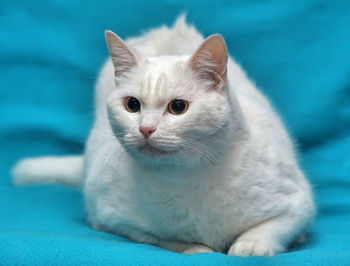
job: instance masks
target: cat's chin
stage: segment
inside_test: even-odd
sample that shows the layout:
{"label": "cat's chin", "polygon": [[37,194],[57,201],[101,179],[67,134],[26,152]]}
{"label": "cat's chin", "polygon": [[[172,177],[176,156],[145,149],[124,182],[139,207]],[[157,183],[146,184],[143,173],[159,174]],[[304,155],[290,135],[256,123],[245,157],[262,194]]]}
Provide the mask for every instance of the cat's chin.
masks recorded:
{"label": "cat's chin", "polygon": [[[162,167],[176,166],[177,167],[182,166],[182,164],[176,156],[179,150],[175,149],[176,150],[167,150],[156,147],[148,144],[149,145],[144,145],[132,148],[128,147],[127,151],[134,160],[141,164],[157,168]],[[175,154],[176,159],[177,160],[173,159]]]}
{"label": "cat's chin", "polygon": [[139,148],[139,151],[144,154],[151,157],[157,157],[166,156],[174,153],[176,151],[174,150],[168,150],[157,147],[148,143],[145,143],[144,145]]}

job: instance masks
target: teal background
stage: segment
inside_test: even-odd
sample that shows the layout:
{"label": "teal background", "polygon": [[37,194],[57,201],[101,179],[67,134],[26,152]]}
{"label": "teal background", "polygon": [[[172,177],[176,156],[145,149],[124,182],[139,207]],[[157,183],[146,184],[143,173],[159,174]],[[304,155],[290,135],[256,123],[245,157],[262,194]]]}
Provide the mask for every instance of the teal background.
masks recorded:
{"label": "teal background", "polygon": [[[0,234],[0,265],[71,265],[84,264],[88,265],[147,264],[239,265],[248,263],[252,265],[350,265],[350,25],[350,1],[299,0],[203,1],[176,0],[156,1],[106,1],[40,0],[36,1],[0,0]],[[27,156],[81,154],[93,120],[93,90],[99,70],[108,54],[104,41],[104,29],[111,29],[124,38],[139,35],[145,30],[164,24],[171,25],[179,14],[188,11],[188,21],[194,24],[205,36],[217,32],[222,34],[227,42],[230,54],[243,66],[249,76],[270,99],[281,115],[298,148],[301,164],[313,186],[318,209],[318,216],[309,231],[309,242],[286,253],[269,258],[238,258],[216,253],[190,256],[168,252],[156,247],[134,243],[121,237],[94,231],[86,224],[81,191],[70,187],[43,185],[13,188],[9,171],[16,160]]]}

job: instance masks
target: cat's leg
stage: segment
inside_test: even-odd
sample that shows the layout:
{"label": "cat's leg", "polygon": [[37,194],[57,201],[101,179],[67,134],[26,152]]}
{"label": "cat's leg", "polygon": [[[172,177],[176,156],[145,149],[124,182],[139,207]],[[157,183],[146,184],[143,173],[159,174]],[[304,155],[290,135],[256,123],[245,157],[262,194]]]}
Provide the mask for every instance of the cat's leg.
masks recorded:
{"label": "cat's leg", "polygon": [[228,251],[228,255],[239,256],[244,256],[242,257],[251,256],[272,256],[277,253],[283,252],[284,246],[280,242],[275,234],[282,226],[282,224],[278,225],[278,221],[273,219],[279,219],[277,218],[272,218],[249,229],[241,234],[235,241]]}
{"label": "cat's leg", "polygon": [[214,252],[214,250],[207,246],[200,244],[192,243],[188,243],[177,241],[160,241],[156,244],[162,248],[172,251],[189,255],[200,253],[210,253]]}
{"label": "cat's leg", "polygon": [[152,235],[145,233],[141,232],[137,232],[136,236],[134,230],[132,238],[138,242],[150,244],[171,251],[190,255],[200,253],[211,253],[215,251],[209,247],[202,244],[193,243],[189,243],[180,241],[175,241],[161,240]]}
{"label": "cat's leg", "polygon": [[[127,235],[131,239],[136,242],[153,245],[174,252],[188,254],[188,255],[200,253],[209,253],[214,252],[214,250],[204,245],[195,243],[190,243],[179,241],[174,241],[162,240],[155,236],[149,233],[143,232],[133,228],[132,230],[128,230],[124,231],[123,235]],[[114,232],[102,227],[98,227],[99,230],[103,229],[103,231],[118,234],[118,232]],[[119,230],[121,229],[119,225]]]}
{"label": "cat's leg", "polygon": [[188,255],[191,255],[201,253],[211,253],[215,252],[214,250],[207,246],[198,244],[192,244],[192,245],[188,247],[188,248],[181,252]]}
{"label": "cat's leg", "polygon": [[314,215],[314,207],[311,199],[307,196],[302,196],[300,197],[294,197],[295,201],[291,205],[287,212],[264,221],[248,229],[239,236],[230,248],[227,255],[242,256],[271,256],[284,251],[292,241],[300,235],[312,219]]}

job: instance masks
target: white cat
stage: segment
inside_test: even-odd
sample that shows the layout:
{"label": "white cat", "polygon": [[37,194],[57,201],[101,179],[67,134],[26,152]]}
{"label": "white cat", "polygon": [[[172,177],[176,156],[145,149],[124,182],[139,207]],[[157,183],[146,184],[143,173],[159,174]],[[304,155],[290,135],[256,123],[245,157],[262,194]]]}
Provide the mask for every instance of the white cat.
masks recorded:
{"label": "white cat", "polygon": [[171,29],[164,26],[149,32],[140,37],[128,39],[125,43],[111,31],[106,31],[106,39],[112,60],[108,59],[100,75],[96,91],[96,119],[86,147],[85,157],[49,157],[22,160],[13,170],[15,184],[49,182],[76,185],[83,182],[88,218],[94,228],[124,236],[138,242],[153,244],[171,250],[188,254],[203,252],[224,252],[230,255],[245,256],[270,256],[286,250],[289,244],[297,238],[313,220],[315,210],[310,188],[298,166],[291,142],[278,117],[267,100],[248,79],[240,67],[228,56],[225,43],[220,35],[212,35],[205,39],[181,17]]}

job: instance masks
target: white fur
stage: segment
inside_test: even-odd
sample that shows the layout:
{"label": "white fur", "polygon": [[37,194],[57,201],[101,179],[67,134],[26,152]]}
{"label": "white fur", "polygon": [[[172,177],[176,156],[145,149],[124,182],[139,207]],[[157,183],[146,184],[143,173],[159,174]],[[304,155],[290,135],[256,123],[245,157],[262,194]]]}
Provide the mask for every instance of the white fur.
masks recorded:
{"label": "white fur", "polygon": [[57,157],[52,156],[48,157],[44,157],[24,159],[20,161],[12,171],[13,180],[14,184],[19,185],[24,185],[36,183],[38,184],[43,183],[60,183],[68,185],[76,186],[80,185],[82,181],[83,165],[83,158],[80,156],[73,156]]}
{"label": "white fur", "polygon": [[[130,39],[126,42],[137,58],[138,64],[119,79],[115,79],[113,65],[109,58],[100,75],[96,92],[96,119],[86,148],[84,192],[89,220],[94,228],[125,236],[138,242],[154,244],[167,249],[188,254],[203,252],[226,252],[230,255],[247,256],[253,255],[268,256],[284,251],[293,240],[298,237],[312,221],[315,211],[311,192],[308,184],[298,166],[291,142],[278,117],[265,98],[248,79],[239,66],[230,58],[227,67],[227,86],[222,92],[210,89],[211,83],[199,80],[189,68],[187,62],[203,41],[203,37],[192,27],[187,25],[182,16],[173,28],[162,27],[149,32],[140,37]],[[175,116],[167,113],[167,103],[175,98],[185,99],[191,102],[188,110],[184,115]],[[140,126],[150,126],[158,128],[149,139],[152,146],[164,152],[153,152],[139,149],[146,142],[138,130]],[[126,111],[122,100],[126,96],[134,96],[141,101],[141,113],[131,113]],[[28,174],[19,171],[30,167],[26,164],[15,171],[16,183],[24,183]],[[48,167],[59,173],[57,166],[49,163]]]}

